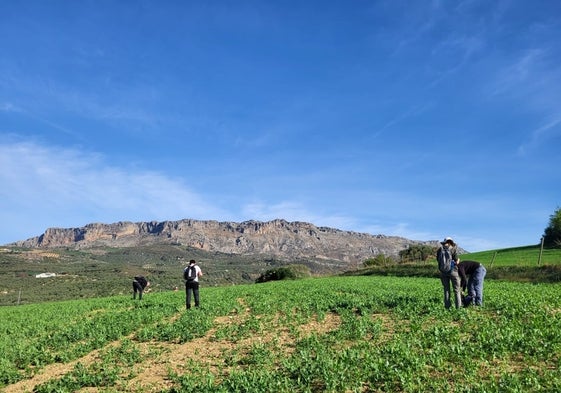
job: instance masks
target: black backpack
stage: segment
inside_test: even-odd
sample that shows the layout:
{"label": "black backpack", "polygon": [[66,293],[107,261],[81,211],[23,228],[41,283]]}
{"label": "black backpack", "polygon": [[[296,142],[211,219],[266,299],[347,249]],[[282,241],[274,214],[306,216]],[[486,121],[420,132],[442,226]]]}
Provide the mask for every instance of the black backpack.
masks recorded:
{"label": "black backpack", "polygon": [[197,276],[197,272],[194,264],[190,266],[186,267],[183,274],[186,281],[194,281]]}
{"label": "black backpack", "polygon": [[440,272],[445,274],[449,274],[453,270],[455,263],[452,257],[450,250],[442,246],[438,251],[437,255],[438,267]]}

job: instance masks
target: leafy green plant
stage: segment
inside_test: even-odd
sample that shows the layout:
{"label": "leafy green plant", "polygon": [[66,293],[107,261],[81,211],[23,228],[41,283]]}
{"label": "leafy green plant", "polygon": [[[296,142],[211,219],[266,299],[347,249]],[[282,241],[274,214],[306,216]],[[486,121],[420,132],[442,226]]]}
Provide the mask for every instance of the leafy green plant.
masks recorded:
{"label": "leafy green plant", "polygon": [[[442,304],[441,284],[437,278],[411,278],[387,276],[357,276],[278,281],[263,284],[205,288],[201,292],[202,308],[184,310],[184,294],[175,292],[155,293],[140,304],[124,296],[0,308],[0,351],[4,356],[0,363],[0,388],[27,379],[55,362],[78,361],[77,365],[64,375],[35,386],[37,392],[73,391],[104,386],[110,391],[143,391],[142,386],[129,386],[132,378],[173,356],[181,347],[187,351],[168,365],[169,392],[203,391],[207,392],[254,391],[296,392],[386,391],[390,392],[449,391],[522,391],[527,392],[558,391],[561,385],[559,362],[561,355],[561,302],[558,284],[534,284],[489,280],[485,281],[485,306],[447,311]],[[89,363],[82,357],[86,354],[95,354],[95,361]]]}

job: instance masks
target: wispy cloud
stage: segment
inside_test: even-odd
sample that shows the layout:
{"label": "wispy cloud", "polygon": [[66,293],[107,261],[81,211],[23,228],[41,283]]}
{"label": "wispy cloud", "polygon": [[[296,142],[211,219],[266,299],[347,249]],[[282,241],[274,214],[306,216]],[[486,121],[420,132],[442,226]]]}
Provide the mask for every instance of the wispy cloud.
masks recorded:
{"label": "wispy cloud", "polygon": [[494,99],[517,101],[523,110],[534,115],[535,119],[535,127],[526,129],[527,136],[518,149],[518,154],[523,155],[533,149],[537,148],[554,135],[558,135],[561,129],[561,92],[559,88],[561,81],[561,71],[558,66],[558,50],[544,45],[543,47],[535,47],[527,50],[512,59],[504,67],[500,68],[500,73],[490,90],[490,97]]}
{"label": "wispy cloud", "polygon": [[433,104],[429,102],[418,105],[415,105],[403,112],[398,114],[391,119],[373,133],[369,138],[376,138],[387,130],[410,118],[416,117],[431,108]]}
{"label": "wispy cloud", "polygon": [[491,91],[491,95],[501,95],[505,94],[514,95],[526,95],[536,81],[535,76],[538,69],[539,65],[545,54],[545,50],[538,48],[534,48],[527,51],[504,67],[500,68],[500,73]]}
{"label": "wispy cloud", "polygon": [[0,105],[0,111],[8,113],[15,113],[24,117],[27,117],[45,125],[52,129],[56,130],[67,135],[79,138],[79,134],[76,132],[55,122],[51,121],[28,110],[24,108],[20,107],[8,102]]}
{"label": "wispy cloud", "polygon": [[[156,172],[144,171],[133,171],[127,168],[112,167],[105,162],[103,156],[75,150],[56,148],[29,143],[0,144],[0,195],[3,201],[14,209],[22,211],[37,211],[38,206],[41,213],[34,215],[21,214],[21,219],[25,219],[31,237],[51,226],[82,225],[92,222],[107,222],[119,217],[123,220],[160,220],[186,218],[212,218],[226,215],[181,181]],[[1,209],[0,218],[3,222],[10,222],[9,217],[13,217],[13,213]],[[0,239],[10,238],[11,233],[0,233]],[[10,230],[4,226],[4,231]]]}
{"label": "wispy cloud", "polygon": [[542,144],[546,141],[552,137],[557,135],[561,135],[561,113],[558,116],[552,119],[545,124],[531,131],[529,141],[519,146],[518,151],[518,155],[525,155],[527,151],[536,147]]}
{"label": "wispy cloud", "polygon": [[[430,67],[436,75],[429,83],[428,87],[433,88],[449,77],[461,71],[470,61],[485,45],[484,39],[476,33],[470,35],[454,36],[447,39],[439,43],[432,49],[432,55],[437,59],[431,63]],[[454,59],[453,63],[449,63],[449,59]],[[443,65],[438,64],[443,62]]]}
{"label": "wispy cloud", "polygon": [[279,202],[274,204],[270,204],[259,201],[255,201],[245,205],[242,210],[244,215],[251,218],[264,221],[281,218],[291,221],[314,221],[315,217],[300,203],[289,201]]}
{"label": "wispy cloud", "polygon": [[117,83],[109,77],[99,74],[94,75],[95,79],[79,84],[73,83],[57,77],[30,74],[16,68],[10,69],[9,76],[0,77],[0,85],[13,93],[13,102],[5,103],[1,109],[6,112],[17,112],[30,117],[58,130],[76,136],[78,133],[61,124],[50,120],[46,113],[54,114],[61,119],[69,115],[100,122],[112,126],[117,130],[133,133],[139,130],[145,131],[159,128],[163,122],[174,120],[166,118],[166,108],[161,105],[161,94],[157,84],[150,84],[140,81],[132,82],[127,85]]}
{"label": "wispy cloud", "polygon": [[321,215],[306,206],[302,203],[294,201],[282,201],[277,203],[254,202],[246,204],[243,208],[243,215],[249,218],[264,221],[275,219],[284,219],[288,221],[298,221],[309,222],[319,226],[323,226],[341,229],[350,229],[356,227],[356,220],[349,216],[334,214],[329,214]]}
{"label": "wispy cloud", "polygon": [[431,232],[413,228],[411,224],[406,222],[398,222],[391,225],[374,224],[365,226],[360,229],[361,232],[373,234],[382,234],[390,236],[397,236],[415,240],[435,240],[440,238],[440,234],[431,233]]}
{"label": "wispy cloud", "polygon": [[[412,12],[407,13],[403,16],[407,18],[403,25],[395,43],[391,56],[397,56],[410,49],[410,47],[416,45],[425,38],[425,35],[429,34],[438,24],[440,18],[444,15],[440,1],[436,0],[431,3],[421,3],[421,8]],[[394,6],[398,3],[392,2],[387,3]],[[392,35],[388,35],[385,39],[391,39]]]}

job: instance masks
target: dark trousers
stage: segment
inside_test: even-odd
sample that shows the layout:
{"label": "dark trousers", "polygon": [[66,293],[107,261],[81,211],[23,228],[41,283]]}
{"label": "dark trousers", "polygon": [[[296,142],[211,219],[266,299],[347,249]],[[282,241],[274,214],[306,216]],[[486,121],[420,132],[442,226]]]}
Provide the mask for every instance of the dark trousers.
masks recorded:
{"label": "dark trousers", "polygon": [[195,305],[195,307],[199,307],[199,282],[193,281],[188,281],[185,283],[186,293],[186,308],[189,309],[191,308],[191,297],[193,294]]}
{"label": "dark trousers", "polygon": [[133,281],[132,286],[133,284],[133,299],[135,299],[138,291],[138,297],[140,301],[142,298],[143,289],[141,285],[141,284],[136,281]]}

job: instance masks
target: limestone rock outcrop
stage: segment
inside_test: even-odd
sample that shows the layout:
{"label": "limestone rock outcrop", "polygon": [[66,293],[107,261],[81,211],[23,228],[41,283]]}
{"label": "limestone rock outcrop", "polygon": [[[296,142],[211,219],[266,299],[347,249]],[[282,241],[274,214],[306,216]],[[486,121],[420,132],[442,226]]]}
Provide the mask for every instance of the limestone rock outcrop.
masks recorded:
{"label": "limestone rock outcrop", "polygon": [[317,226],[304,222],[291,222],[281,219],[264,222],[251,220],[239,223],[186,219],[176,221],[150,222],[119,222],[110,224],[92,223],[80,228],[49,228],[40,236],[17,242],[12,245],[34,248],[52,248],[61,247],[84,249],[103,246],[114,247],[131,247],[161,243],[178,245],[197,248],[206,251],[245,255],[261,255],[286,260],[307,259],[341,261],[349,264],[361,262],[368,258],[381,254],[395,257],[402,250],[413,244],[432,244],[436,242],[415,241],[400,237],[368,234]]}

